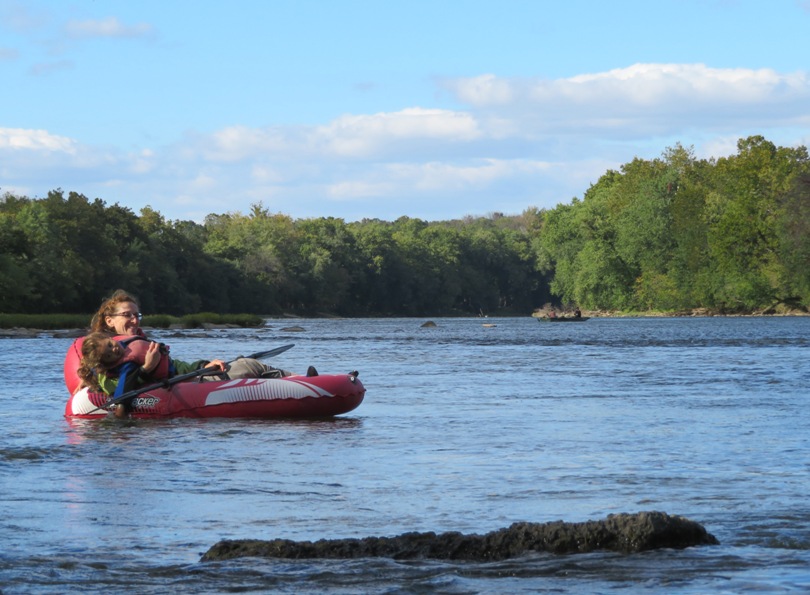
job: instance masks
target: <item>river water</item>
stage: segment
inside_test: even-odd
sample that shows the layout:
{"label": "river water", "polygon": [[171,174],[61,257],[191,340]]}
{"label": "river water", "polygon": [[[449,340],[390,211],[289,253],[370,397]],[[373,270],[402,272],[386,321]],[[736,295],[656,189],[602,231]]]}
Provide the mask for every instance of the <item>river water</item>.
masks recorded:
{"label": "river water", "polygon": [[[200,420],[68,422],[63,416],[66,397],[61,368],[69,338],[0,339],[0,544],[1,593],[224,593],[541,593],[552,592],[627,593],[780,593],[810,591],[810,363],[810,318],[593,319],[580,324],[548,324],[527,317],[499,319],[434,319],[436,328],[422,328],[423,319],[325,319],[269,320],[264,329],[186,333],[151,332],[180,359],[236,356],[293,342],[297,347],[268,362],[300,372],[313,363],[323,374],[358,370],[368,392],[362,405],[349,414],[327,421]],[[484,533],[521,521],[581,521],[641,510],[658,510],[699,521],[722,545],[626,555],[607,552],[559,556],[537,553],[498,563],[366,559],[345,561],[245,559],[201,564],[200,556],[222,538],[297,539],[390,536],[412,531]]]}

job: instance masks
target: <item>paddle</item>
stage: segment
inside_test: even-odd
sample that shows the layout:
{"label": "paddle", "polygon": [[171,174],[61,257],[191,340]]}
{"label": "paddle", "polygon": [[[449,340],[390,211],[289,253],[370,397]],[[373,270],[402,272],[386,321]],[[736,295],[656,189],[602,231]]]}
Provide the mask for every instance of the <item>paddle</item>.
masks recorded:
{"label": "paddle", "polygon": [[[139,395],[149,391],[161,388],[167,388],[175,384],[200,376],[218,374],[222,372],[213,368],[203,368],[181,375],[168,378],[161,382],[139,388],[128,392],[106,402],[102,405],[92,410],[88,414],[122,403]],[[259,352],[246,356],[240,356],[225,363],[230,364],[239,359],[245,357],[251,359],[261,359],[274,356],[282,353],[292,348],[295,344],[290,344],[265,351]]]}

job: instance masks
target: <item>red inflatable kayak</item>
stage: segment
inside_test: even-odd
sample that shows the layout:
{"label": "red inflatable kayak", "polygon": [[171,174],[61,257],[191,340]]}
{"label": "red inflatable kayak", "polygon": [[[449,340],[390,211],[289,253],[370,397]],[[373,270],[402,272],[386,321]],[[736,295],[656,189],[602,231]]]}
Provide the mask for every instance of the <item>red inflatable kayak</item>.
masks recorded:
{"label": "red inflatable kayak", "polygon": [[[329,417],[346,413],[358,407],[364,398],[365,388],[355,372],[350,374],[325,374],[313,377],[293,376],[277,379],[243,379],[216,381],[189,380],[143,392],[130,400],[131,416],[137,418],[197,417],[264,418],[304,418]],[[101,407],[110,399],[106,394],[89,392],[87,388],[79,388],[80,381],[76,374],[80,359],[80,347],[82,339],[77,339],[68,350],[65,360],[64,371],[66,386],[72,394],[66,405],[65,416],[73,418],[105,418],[109,412]]]}

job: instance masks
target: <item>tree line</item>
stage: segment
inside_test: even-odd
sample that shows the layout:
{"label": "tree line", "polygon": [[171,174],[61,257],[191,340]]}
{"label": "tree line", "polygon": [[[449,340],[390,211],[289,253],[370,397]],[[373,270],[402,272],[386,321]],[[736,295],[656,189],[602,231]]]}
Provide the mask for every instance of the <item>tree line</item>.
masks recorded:
{"label": "tree line", "polygon": [[722,312],[752,312],[784,303],[804,309],[810,304],[810,165],[806,148],[783,148],[757,136],[739,140],[737,155],[715,160],[698,159],[680,144],[666,150],[658,160],[635,159],[615,171],[608,171],[579,198],[550,210],[528,209],[520,215],[506,216],[499,213],[436,223],[404,216],[392,222],[373,219],[351,222],[331,217],[296,220],[254,204],[249,213],[211,214],[201,223],[168,220],[148,206],[137,215],[126,207],[58,189],[39,199],[7,193],[0,199],[0,313],[82,313],[95,311],[103,297],[119,286],[139,295],[144,312],[180,315],[196,312],[253,313],[266,315],[331,313],[347,316],[525,314],[546,303],[577,304],[583,308],[632,311],[706,308]]}
{"label": "tree line", "polygon": [[[180,315],[192,312],[255,313],[267,315],[332,313],[349,316],[494,313],[501,312],[527,313],[540,301],[550,299],[543,275],[536,270],[529,232],[521,217],[492,217],[435,223],[404,217],[392,222],[373,220],[351,223],[335,218],[294,219],[254,204],[250,213],[210,214],[201,225],[191,221],[168,221],[153,208],[143,208],[138,216],[127,208],[56,189],[40,200],[6,194],[0,202],[0,313],[93,312],[103,297],[119,286],[139,296],[144,312]],[[524,220],[536,224],[534,213]]]}

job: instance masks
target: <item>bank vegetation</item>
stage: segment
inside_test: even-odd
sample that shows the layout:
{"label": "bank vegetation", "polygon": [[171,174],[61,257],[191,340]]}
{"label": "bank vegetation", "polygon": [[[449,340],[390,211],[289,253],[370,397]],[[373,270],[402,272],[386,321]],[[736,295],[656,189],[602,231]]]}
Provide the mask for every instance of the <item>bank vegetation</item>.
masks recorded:
{"label": "bank vegetation", "polygon": [[144,312],[180,316],[199,312],[360,316],[527,315],[543,304],[578,305],[584,310],[737,313],[768,312],[791,309],[805,312],[810,304],[810,162],[806,148],[779,147],[759,135],[739,140],[736,155],[718,159],[697,159],[691,150],[676,144],[652,160],[636,159],[606,173],[581,196],[548,210],[531,208],[518,215],[492,214],[449,221],[426,221],[405,216],[393,221],[369,219],[350,223],[333,217],[298,219],[272,212],[259,203],[247,213],[210,214],[202,223],[167,219],[149,206],[137,214],[125,207],[57,188],[41,199],[7,193],[0,198],[0,312],[8,314],[85,314],[95,311],[102,297],[121,286],[140,296]]}

